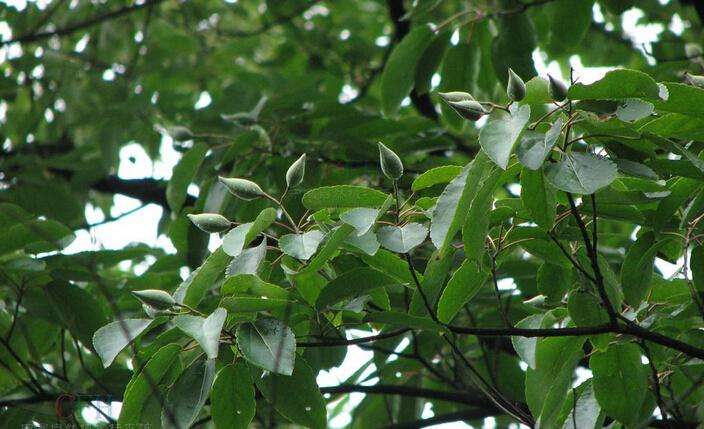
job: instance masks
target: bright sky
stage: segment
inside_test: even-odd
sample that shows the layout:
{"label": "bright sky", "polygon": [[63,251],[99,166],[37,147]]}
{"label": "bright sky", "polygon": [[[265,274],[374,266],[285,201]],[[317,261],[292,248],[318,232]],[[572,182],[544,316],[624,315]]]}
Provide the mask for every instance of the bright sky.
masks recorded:
{"label": "bright sky", "polygon": [[[95,227],[90,231],[78,231],[77,238],[64,252],[69,253],[100,249],[120,249],[132,243],[142,243],[163,248],[169,252],[176,252],[168,237],[156,235],[157,225],[162,213],[162,207],[151,204],[117,221]],[[119,177],[126,179],[152,177],[167,180],[181,155],[173,149],[172,140],[165,135],[162,139],[159,159],[153,162],[138,143],[132,143],[124,146],[120,153]],[[348,349],[347,357],[342,365],[329,371],[322,371],[318,377],[320,386],[330,386],[338,384],[372,358],[372,353],[353,346]],[[644,25],[637,22],[643,14],[638,8],[632,8],[623,15],[623,27],[636,46],[644,43],[647,48],[665,29],[660,25]],[[572,56],[569,61],[581,83],[590,83],[602,77],[611,68],[587,68],[583,66],[578,56]],[[547,74],[566,80],[556,62],[544,63],[545,55],[536,49],[533,58],[539,75],[546,78]],[[139,207],[140,201],[119,195],[115,195],[112,217]],[[106,218],[100,209],[88,206],[85,212],[87,221],[91,223],[101,222]],[[677,15],[673,17],[668,29],[676,33],[681,33],[686,25]],[[331,421],[331,427],[342,427],[350,422],[350,414],[344,413]],[[349,411],[364,398],[362,394],[352,393],[344,409]],[[193,110],[207,108],[211,100],[209,94],[202,93]],[[346,86],[340,96],[341,102],[355,96],[356,89]],[[12,36],[6,23],[0,21],[0,37],[7,39]],[[0,1],[22,10],[26,7],[26,0]],[[17,55],[12,50],[17,48],[0,49],[0,64],[9,56]],[[451,423],[433,427],[447,429],[472,427],[463,423]],[[659,261],[658,266],[667,275],[671,275],[675,266]],[[593,16],[597,22],[603,22],[603,16],[599,7],[596,3]],[[92,420],[101,418],[95,411],[88,408],[84,414]],[[578,375],[577,384],[591,375],[588,370],[581,370]],[[209,246],[213,251],[221,242],[214,233]],[[483,428],[488,429],[496,427],[491,417],[485,420]],[[113,404],[110,410],[113,415],[119,414],[119,404]],[[433,417],[432,409],[428,406],[423,413],[423,417]],[[45,8],[51,0],[40,0],[36,2]],[[369,375],[374,369],[372,363],[364,373]],[[432,80],[435,87],[439,84],[439,75]],[[352,332],[352,335],[369,335],[361,332]],[[383,44],[385,36],[381,36],[377,42]],[[197,196],[197,188],[188,191]],[[112,80],[113,76],[106,75],[104,80]],[[366,384],[374,384],[378,380],[372,379]],[[669,0],[660,0],[664,5]],[[3,110],[0,104],[0,117]],[[408,343],[404,340],[402,347]]]}

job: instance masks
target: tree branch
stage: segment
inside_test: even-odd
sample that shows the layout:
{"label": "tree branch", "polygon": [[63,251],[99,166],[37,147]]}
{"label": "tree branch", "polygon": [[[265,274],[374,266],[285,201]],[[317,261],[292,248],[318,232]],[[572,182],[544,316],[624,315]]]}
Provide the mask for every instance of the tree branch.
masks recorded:
{"label": "tree branch", "polygon": [[84,21],[66,26],[52,31],[34,32],[16,37],[5,41],[0,41],[0,46],[16,43],[29,43],[38,41],[57,36],[64,36],[102,23],[137,11],[163,2],[165,0],[148,0],[143,3],[138,3],[120,8],[110,12],[90,18]]}

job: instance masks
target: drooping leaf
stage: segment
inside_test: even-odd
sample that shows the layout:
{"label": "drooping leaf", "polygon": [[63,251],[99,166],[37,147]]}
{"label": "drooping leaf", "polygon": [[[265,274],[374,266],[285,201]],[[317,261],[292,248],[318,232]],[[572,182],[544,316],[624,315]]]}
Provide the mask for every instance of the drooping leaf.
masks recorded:
{"label": "drooping leaf", "polygon": [[191,427],[198,417],[210,394],[215,375],[216,363],[215,358],[205,360],[197,360],[184,370],[168,391],[162,414],[162,427],[170,429],[186,429]]}
{"label": "drooping leaf", "polygon": [[459,310],[470,300],[476,295],[484,284],[487,278],[487,273],[478,270],[475,262],[471,261],[465,260],[460,267],[455,272],[450,279],[439,300],[438,305],[437,316],[440,321],[444,323],[450,323]]}
{"label": "drooping leaf", "polygon": [[553,124],[547,133],[544,134],[533,131],[525,131],[520,140],[519,144],[516,149],[516,153],[519,160],[524,166],[532,170],[539,170],[550,153],[558,138],[564,121],[560,116]]}
{"label": "drooping leaf", "polygon": [[595,155],[580,153],[570,153],[557,163],[546,166],[545,175],[548,181],[555,187],[560,190],[577,194],[587,195],[592,194],[598,190],[607,186],[615,180],[617,171],[615,164],[606,158],[601,158]]}
{"label": "drooping leaf", "polygon": [[226,274],[228,277],[240,274],[256,274],[262,261],[263,261],[266,255],[266,247],[267,241],[265,237],[258,246],[250,248],[244,250],[236,257],[232,261],[227,267]]}
{"label": "drooping leaf", "polygon": [[254,385],[250,372],[245,363],[241,361],[225,366],[217,374],[213,384],[211,398],[211,413],[216,429],[246,429],[255,416],[256,408]]}
{"label": "drooping leaf", "polygon": [[355,208],[340,214],[340,220],[354,227],[358,237],[364,235],[371,229],[379,215],[379,210],[367,208]]}
{"label": "drooping leaf", "polygon": [[469,212],[466,217],[462,232],[462,236],[465,253],[465,258],[469,260],[480,260],[485,253],[485,243],[490,221],[490,214],[494,200],[494,192],[498,184],[500,178],[503,171],[495,168],[491,175],[485,178],[471,203]]}
{"label": "drooping leaf", "polygon": [[656,240],[655,234],[651,232],[646,232],[637,239],[629,248],[621,268],[621,284],[623,289],[625,300],[629,305],[636,307],[646,296],[650,289],[653,270],[653,264],[657,251],[665,245],[669,241],[666,239]]}
{"label": "drooping leaf", "polygon": [[381,87],[382,109],[385,115],[394,115],[398,110],[402,101],[410,92],[414,85],[417,64],[422,56],[424,51],[431,42],[434,34],[431,28],[426,25],[420,25],[413,28],[393,50],[384,68],[381,78]]}
{"label": "drooping leaf", "polygon": [[239,225],[231,230],[223,236],[222,247],[223,251],[230,256],[235,257],[239,256],[245,245],[246,238],[253,224],[252,222]]}
{"label": "drooping leaf", "polygon": [[556,420],[566,398],[566,394],[570,386],[575,365],[582,356],[582,350],[583,338],[577,337],[561,337],[556,338],[544,338],[537,341],[535,356],[535,370],[529,367],[526,372],[526,399],[531,412],[538,417],[537,419],[541,427],[551,427]]}
{"label": "drooping leaf", "polygon": [[125,347],[142,333],[155,321],[152,319],[123,319],[123,320],[112,322],[102,327],[96,331],[93,337],[93,346],[100,357],[105,368],[109,367],[117,356]]}
{"label": "drooping leaf", "polygon": [[314,255],[323,239],[324,239],[324,234],[318,230],[313,230],[300,234],[288,234],[279,238],[279,245],[281,250],[286,254],[301,260],[307,260]]}
{"label": "drooping leaf", "polygon": [[521,173],[521,200],[524,207],[531,216],[533,221],[545,230],[551,230],[553,226],[556,214],[556,200],[555,189],[546,180],[542,170],[532,170],[524,168]]}
{"label": "drooping leaf", "polygon": [[177,377],[181,370],[181,365],[178,355],[181,350],[181,346],[177,344],[169,344],[159,349],[149,360],[143,369],[134,375],[125,390],[122,406],[118,422],[121,425],[153,424],[157,426],[161,426],[161,405],[158,398],[165,398],[163,390],[153,392],[152,384],[156,383],[158,388],[168,385]]}
{"label": "drooping leaf", "polygon": [[295,367],[290,374],[284,375],[270,373],[261,378],[256,380],[257,386],[264,396],[274,407],[281,414],[295,423],[314,429],[325,429],[327,425],[327,414],[323,397],[317,385],[315,375],[309,366],[303,359],[299,357],[296,361]]}
{"label": "drooping leaf", "polygon": [[203,143],[197,143],[187,152],[186,152],[174,169],[171,180],[169,181],[166,192],[166,196],[170,209],[178,214],[186,199],[188,186],[189,186],[203,161],[208,150],[208,146]]}
{"label": "drooping leaf", "polygon": [[648,373],[641,361],[641,354],[638,346],[632,343],[611,345],[607,350],[595,353],[590,358],[589,365],[594,375],[593,384],[595,396],[602,409],[611,417],[627,425],[633,425],[639,422],[643,402],[648,390]]}
{"label": "drooping leaf", "polygon": [[407,253],[424,242],[428,234],[428,230],[424,225],[413,222],[400,227],[396,226],[384,226],[378,230],[377,235],[380,244],[387,249],[399,253]]}
{"label": "drooping leaf", "polygon": [[294,367],[296,343],[294,335],[290,328],[277,319],[269,318],[261,318],[254,322],[241,324],[237,331],[237,343],[241,352],[249,362],[266,370],[286,375],[291,375]]}
{"label": "drooping leaf", "polygon": [[201,266],[191,273],[189,277],[179,286],[174,294],[174,299],[178,302],[194,307],[198,305],[208,291],[219,277],[222,276],[231,258],[220,248],[209,256]]}
{"label": "drooping leaf", "polygon": [[501,114],[501,116],[493,116],[485,126],[481,129],[479,137],[479,142],[484,152],[500,167],[505,170],[508,165],[508,161],[530,118],[530,107],[527,105],[521,105],[513,104],[509,109],[511,114]]}
{"label": "drooping leaf", "polygon": [[227,311],[223,308],[218,308],[206,318],[190,315],[183,315],[175,317],[173,322],[178,328],[197,341],[205,352],[208,359],[214,359],[218,357],[219,339],[223,325],[227,316]]}
{"label": "drooping leaf", "polygon": [[430,237],[435,247],[444,251],[449,245],[465,221],[468,209],[478,189],[478,185],[490,166],[488,158],[481,151],[468,165],[464,167],[462,172],[449,183],[439,198],[432,216],[430,231]]}

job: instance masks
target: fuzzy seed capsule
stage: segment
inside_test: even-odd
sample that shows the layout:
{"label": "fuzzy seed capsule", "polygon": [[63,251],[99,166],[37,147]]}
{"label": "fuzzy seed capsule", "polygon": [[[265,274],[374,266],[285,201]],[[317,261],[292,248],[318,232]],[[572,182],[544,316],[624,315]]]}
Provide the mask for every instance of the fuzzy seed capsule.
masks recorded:
{"label": "fuzzy seed capsule", "polygon": [[231,178],[219,177],[219,181],[234,195],[239,198],[247,201],[266,196],[266,194],[258,184],[249,180],[238,178]]}
{"label": "fuzzy seed capsule", "polygon": [[133,291],[132,294],[143,303],[157,310],[167,310],[174,306],[176,302],[172,296],[168,292],[161,290],[142,290],[140,291]]}
{"label": "fuzzy seed capsule", "polygon": [[286,176],[286,182],[288,187],[292,188],[302,183],[305,174],[306,154],[303,154],[291,165],[287,171]]}
{"label": "fuzzy seed capsule", "polygon": [[215,233],[227,231],[231,226],[231,222],[226,218],[220,214],[206,213],[201,214],[188,214],[187,216],[191,221],[194,224],[200,229],[208,233]]}
{"label": "fuzzy seed capsule", "polygon": [[169,135],[176,141],[181,142],[191,140],[195,137],[192,131],[186,127],[182,126],[173,126],[167,130]]}
{"label": "fuzzy seed capsule", "polygon": [[687,81],[690,85],[695,86],[700,88],[704,88],[704,75],[695,75],[685,72],[684,76]]}
{"label": "fuzzy seed capsule", "polygon": [[553,100],[558,101],[562,101],[566,99],[568,90],[567,86],[561,81],[552,77],[552,76],[548,75],[549,81],[549,93]]}
{"label": "fuzzy seed capsule", "polygon": [[403,165],[398,155],[388,148],[383,143],[379,142],[378,145],[382,172],[390,179],[397,180],[403,175]]}
{"label": "fuzzy seed capsule", "polygon": [[524,82],[519,75],[517,75],[510,67],[508,70],[508,75],[507,94],[510,99],[515,102],[520,101],[525,98],[526,92],[526,87]]}

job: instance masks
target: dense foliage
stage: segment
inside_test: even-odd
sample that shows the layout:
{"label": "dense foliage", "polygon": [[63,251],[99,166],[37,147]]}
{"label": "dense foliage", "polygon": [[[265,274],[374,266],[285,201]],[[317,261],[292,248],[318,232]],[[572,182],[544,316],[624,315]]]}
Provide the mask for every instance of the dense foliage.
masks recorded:
{"label": "dense foliage", "polygon": [[[704,420],[704,81],[701,41],[704,12],[701,2],[612,0],[358,1],[183,1],[99,2],[55,0],[2,8],[0,132],[4,140],[0,172],[0,426],[236,428],[288,425],[323,428],[337,421],[351,428],[412,428],[459,420],[478,425],[491,416],[499,428],[519,424],[543,428],[698,427]],[[172,246],[131,245],[125,248],[66,251],[78,233],[97,227],[86,222],[86,209],[111,214],[120,194],[163,209],[158,231]],[[170,177],[125,178],[118,174],[123,147],[137,143],[154,162],[170,147],[182,154]],[[319,386],[317,376],[366,353],[371,357],[336,385]],[[536,64],[551,63],[563,76],[538,76]],[[610,67],[589,83],[586,67]],[[638,28],[656,36],[643,43]]]}

